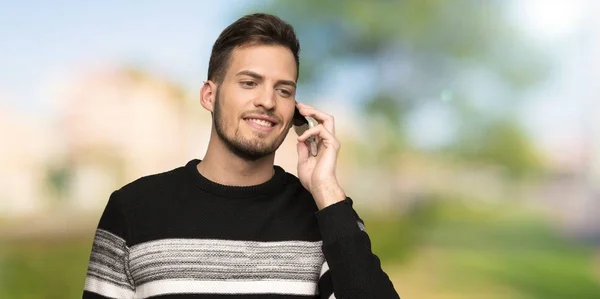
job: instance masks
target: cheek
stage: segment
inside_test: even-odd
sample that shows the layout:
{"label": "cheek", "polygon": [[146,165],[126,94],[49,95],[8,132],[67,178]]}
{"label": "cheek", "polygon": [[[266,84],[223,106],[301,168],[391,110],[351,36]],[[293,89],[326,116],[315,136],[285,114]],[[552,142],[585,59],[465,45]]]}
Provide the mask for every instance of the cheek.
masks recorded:
{"label": "cheek", "polygon": [[291,108],[287,107],[285,108],[291,110],[291,114],[290,112],[288,115],[287,121],[289,122],[289,126],[287,127],[291,127],[293,124],[294,117],[295,113],[295,103]]}
{"label": "cheek", "polygon": [[250,90],[246,90],[241,88],[231,88],[228,92],[228,96],[225,102],[228,115],[239,118],[243,113],[255,108],[253,105],[253,101],[256,96],[257,91]]}
{"label": "cheek", "polygon": [[217,105],[219,105],[223,123],[224,122],[230,122],[235,121],[239,119],[238,115],[241,113],[236,97],[235,91],[231,92],[231,90],[227,90],[219,94],[218,102]]}

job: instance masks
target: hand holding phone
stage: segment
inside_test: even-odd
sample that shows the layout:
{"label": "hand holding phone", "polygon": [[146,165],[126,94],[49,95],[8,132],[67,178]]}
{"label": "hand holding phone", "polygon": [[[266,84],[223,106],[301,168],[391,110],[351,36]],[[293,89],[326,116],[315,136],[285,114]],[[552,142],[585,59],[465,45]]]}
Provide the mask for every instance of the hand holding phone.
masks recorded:
{"label": "hand holding phone", "polygon": [[[298,136],[300,136],[307,130],[319,124],[314,118],[301,115],[297,107],[295,107],[293,122],[294,129]],[[317,136],[310,136],[306,141],[311,155],[316,157],[318,153],[318,143]]]}
{"label": "hand holding phone", "polygon": [[[299,136],[297,141],[306,143],[307,147],[301,144],[297,145],[298,155],[298,177],[303,187],[311,193],[319,210],[345,199],[345,194],[343,190],[337,182],[335,167],[337,162],[337,158],[340,147],[340,143],[335,137],[335,126],[333,116],[320,111],[311,106],[300,103],[295,103],[297,104],[292,123],[296,132]],[[305,131],[311,129],[311,135]]]}

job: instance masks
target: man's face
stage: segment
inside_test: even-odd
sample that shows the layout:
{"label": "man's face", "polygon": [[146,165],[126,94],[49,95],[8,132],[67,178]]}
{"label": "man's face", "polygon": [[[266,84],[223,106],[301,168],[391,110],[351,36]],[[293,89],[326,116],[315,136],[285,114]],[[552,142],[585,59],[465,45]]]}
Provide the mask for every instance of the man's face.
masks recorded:
{"label": "man's face", "polygon": [[291,127],[295,104],[295,92],[296,65],[292,52],[283,46],[252,45],[235,49],[230,56],[229,65],[222,83],[217,88],[214,111],[214,125],[217,133],[228,149],[238,156],[246,160],[253,161],[274,153],[282,143]]}

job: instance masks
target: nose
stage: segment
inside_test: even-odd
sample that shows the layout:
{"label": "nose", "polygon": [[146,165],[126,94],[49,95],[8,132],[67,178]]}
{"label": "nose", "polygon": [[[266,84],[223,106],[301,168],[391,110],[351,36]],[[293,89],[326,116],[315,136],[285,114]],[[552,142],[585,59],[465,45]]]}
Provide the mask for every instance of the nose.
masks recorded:
{"label": "nose", "polygon": [[272,110],[275,108],[276,104],[276,97],[275,90],[274,88],[265,86],[265,87],[261,93],[255,98],[254,103],[255,106],[261,106],[265,109],[268,110]]}

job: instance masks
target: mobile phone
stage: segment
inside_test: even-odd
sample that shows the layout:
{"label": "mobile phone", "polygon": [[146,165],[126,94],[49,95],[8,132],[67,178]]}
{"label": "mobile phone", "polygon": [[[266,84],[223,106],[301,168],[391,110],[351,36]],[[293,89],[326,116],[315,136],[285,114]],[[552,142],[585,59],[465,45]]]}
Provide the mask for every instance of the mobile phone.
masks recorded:
{"label": "mobile phone", "polygon": [[[297,135],[300,136],[307,130],[319,124],[314,118],[306,116],[306,117],[301,114],[296,106],[293,119],[293,123],[294,129]],[[309,148],[310,154],[313,156],[317,156],[318,152],[318,143],[317,136],[311,136],[305,141]]]}

